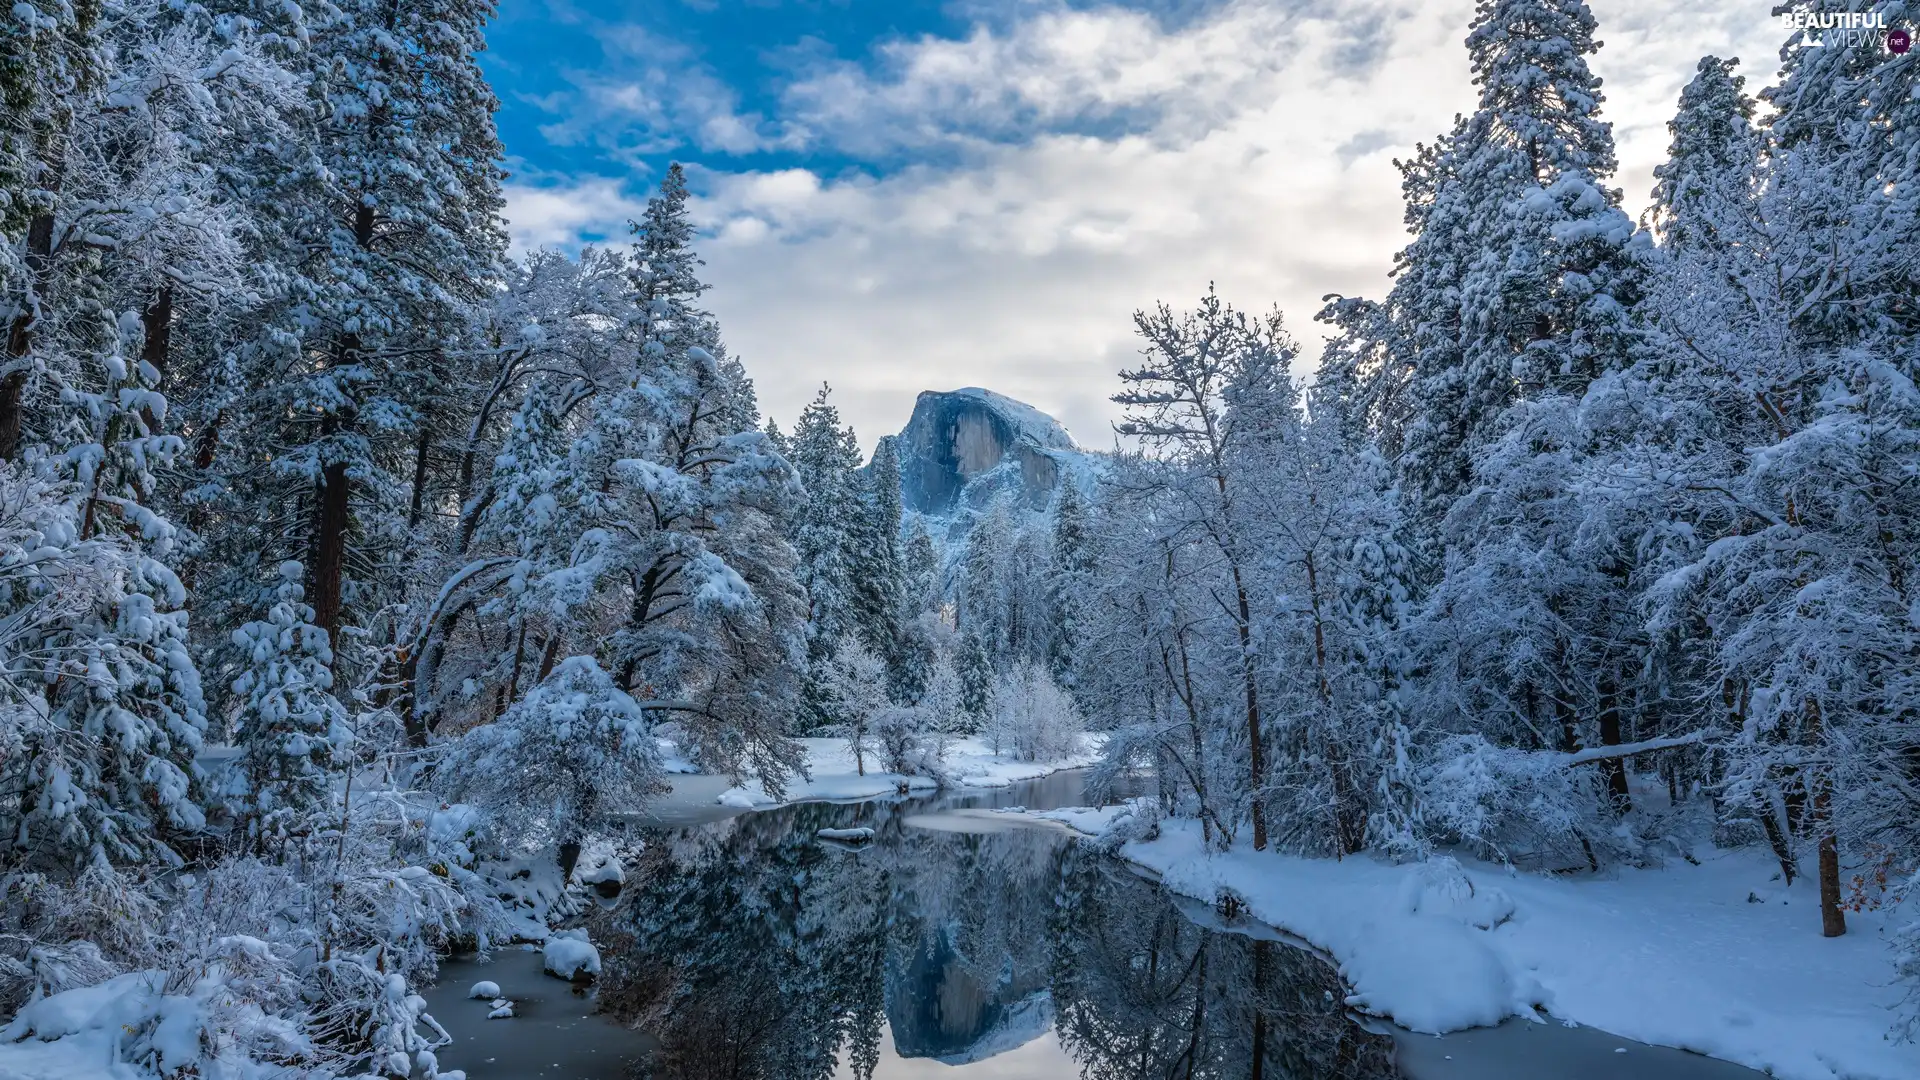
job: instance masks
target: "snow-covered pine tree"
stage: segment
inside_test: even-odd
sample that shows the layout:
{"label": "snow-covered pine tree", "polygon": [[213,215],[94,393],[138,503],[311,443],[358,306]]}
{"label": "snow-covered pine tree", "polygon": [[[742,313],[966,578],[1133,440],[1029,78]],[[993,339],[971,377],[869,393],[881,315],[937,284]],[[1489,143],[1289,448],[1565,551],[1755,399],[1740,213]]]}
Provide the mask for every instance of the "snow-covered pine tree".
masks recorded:
{"label": "snow-covered pine tree", "polygon": [[423,428],[455,429],[457,355],[474,348],[475,307],[491,298],[502,250],[500,148],[491,118],[496,102],[476,62],[493,5],[482,0],[441,0],[404,4],[356,0],[336,5],[313,29],[307,51],[318,141],[285,146],[287,178],[280,190],[259,192],[272,211],[267,233],[286,248],[273,253],[287,273],[280,310],[250,353],[249,394],[236,405],[250,431],[283,430],[286,445],[261,480],[256,518],[278,517],[267,509],[287,494],[277,477],[303,491],[306,517],[292,532],[301,539],[316,624],[333,636],[377,605],[398,590]]}
{"label": "snow-covered pine tree", "polygon": [[918,687],[908,684],[901,616],[905,591],[904,562],[900,548],[902,505],[898,451],[893,436],[879,438],[871,461],[863,472],[852,474],[858,496],[855,517],[847,533],[850,590],[849,605],[855,634],[887,665],[889,690],[895,701],[906,702],[917,696]]}
{"label": "snow-covered pine tree", "polygon": [[0,738],[7,743],[2,782],[17,796],[0,803],[0,828],[10,838],[4,860],[10,869],[79,872],[88,866],[173,860],[172,839],[205,826],[196,757],[206,728],[198,673],[187,648],[186,591],[164,562],[174,534],[169,522],[149,512],[139,514],[139,532],[107,527],[82,535],[87,494],[77,482],[15,463],[0,470],[0,625],[6,626],[0,670],[9,700],[0,716]]}
{"label": "snow-covered pine tree", "polygon": [[1721,231],[1730,219],[1741,223],[1756,211],[1754,181],[1762,144],[1752,124],[1756,104],[1743,92],[1744,78],[1733,72],[1739,61],[1707,56],[1698,61],[1695,76],[1682,91],[1676,115],[1667,125],[1671,136],[1667,161],[1654,169],[1656,181],[1646,219],[1670,257],[1694,249],[1719,250],[1734,240]]}
{"label": "snow-covered pine tree", "polygon": [[1631,363],[1637,342],[1627,313],[1640,289],[1635,232],[1619,207],[1619,192],[1603,186],[1616,165],[1610,126],[1597,117],[1603,96],[1586,60],[1598,47],[1593,16],[1582,0],[1481,0],[1467,43],[1479,97],[1478,108],[1441,142],[1408,166],[1409,220],[1417,239],[1399,256],[1400,277],[1389,300],[1398,346],[1414,373],[1407,392],[1412,416],[1401,466],[1420,505],[1423,529],[1433,531],[1453,500],[1469,489],[1473,452],[1497,436],[1502,415],[1512,402],[1553,390],[1577,393],[1596,375]]}
{"label": "snow-covered pine tree", "polygon": [[793,523],[794,544],[800,558],[809,599],[811,632],[815,642],[830,643],[854,627],[851,534],[857,516],[857,487],[853,473],[859,462],[852,429],[841,427],[838,409],[830,403],[830,388],[825,385],[802,412],[789,441],[789,457],[805,490],[805,500]]}
{"label": "snow-covered pine tree", "polygon": [[27,392],[46,367],[36,347],[54,248],[57,205],[66,174],[67,144],[78,107],[85,105],[84,91],[97,87],[100,47],[97,6],[41,2],[16,5],[0,21],[0,129],[0,248],[0,287],[4,287],[5,352],[0,369],[0,462],[19,458],[28,409]]}
{"label": "snow-covered pine tree", "polygon": [[1015,510],[1009,497],[1002,493],[974,518],[966,534],[955,591],[959,630],[984,647],[996,671],[1013,661],[1014,651],[1015,621],[1010,607],[1009,572],[1016,531]]}
{"label": "snow-covered pine tree", "polygon": [[[1708,417],[1723,403],[1737,420],[1708,428],[1719,437],[1686,442],[1668,474],[1685,493],[1701,545],[1656,584],[1653,628],[1671,636],[1708,630],[1706,689],[1718,692],[1727,801],[1760,817],[1790,873],[1797,839],[1813,847],[1824,934],[1845,933],[1840,860],[1857,844],[1910,853],[1918,848],[1904,773],[1889,766],[1912,752],[1911,728],[1885,694],[1909,683],[1911,673],[1882,659],[1913,653],[1907,567],[1920,549],[1920,516],[1895,461],[1911,460],[1920,441],[1914,389],[1916,276],[1909,253],[1920,173],[1914,154],[1916,68],[1912,56],[1890,56],[1877,43],[1812,42],[1810,32],[1795,32],[1783,53],[1783,81],[1761,95],[1774,107],[1753,229],[1732,238],[1715,261],[1698,256],[1675,262],[1676,293],[1692,285],[1693,318],[1677,298],[1663,306],[1662,328],[1687,349],[1693,369],[1666,384],[1669,397]],[[1808,4],[1795,10],[1854,10],[1854,5]]]}
{"label": "snow-covered pine tree", "polygon": [[802,412],[788,441],[790,459],[805,493],[797,511],[787,519],[808,603],[807,673],[802,707],[807,727],[835,726],[845,720],[835,712],[832,693],[827,686],[829,664],[840,638],[854,629],[851,533],[858,514],[857,448],[851,428],[842,428],[837,408],[830,403],[830,387],[824,386]]}
{"label": "snow-covered pine tree", "polygon": [[903,611],[911,615],[938,610],[941,605],[941,560],[939,550],[923,519],[916,517],[908,528],[903,547],[903,558],[906,589],[903,598]]}
{"label": "snow-covered pine tree", "polygon": [[957,655],[954,662],[961,689],[960,698],[965,727],[961,731],[978,731],[985,722],[993,710],[995,674],[986,642],[981,635],[964,630],[960,636]]}
{"label": "snow-covered pine tree", "polygon": [[238,770],[245,789],[234,793],[231,801],[248,847],[257,851],[272,848],[300,816],[326,801],[336,746],[350,738],[345,711],[333,694],[332,651],[326,632],[313,624],[313,609],[303,601],[304,567],[288,561],[278,568],[279,585],[264,618],[246,623],[233,631],[235,649],[246,665],[232,682],[240,712],[233,720],[241,753]]}
{"label": "snow-covered pine tree", "polygon": [[1090,631],[1083,608],[1083,594],[1095,572],[1091,540],[1078,481],[1070,475],[1063,478],[1054,504],[1052,537],[1053,559],[1048,590],[1048,606],[1053,616],[1053,629],[1048,648],[1048,668],[1056,683],[1071,692],[1076,684],[1074,667],[1082,639]]}
{"label": "snow-covered pine tree", "polygon": [[[775,788],[798,762],[798,747],[789,740],[796,676],[803,661],[804,601],[791,550],[779,528],[798,493],[792,471],[755,429],[733,430],[739,389],[711,351],[718,329],[694,304],[703,286],[694,275],[683,187],[674,172],[639,223],[626,287],[616,302],[561,304],[550,313],[556,332],[522,333],[544,368],[513,417],[486,489],[476,497],[474,542],[414,629],[410,676],[419,740],[456,707],[478,720],[492,719],[569,655],[592,657],[644,711],[673,715],[687,751],[709,767],[742,775],[750,767]],[[562,343],[583,325],[600,344],[580,351]],[[488,635],[469,618],[504,617],[506,634]],[[457,682],[443,667],[457,653],[471,674]],[[454,686],[484,687],[483,696],[455,697]]]}
{"label": "snow-covered pine tree", "polygon": [[[27,652],[42,669],[47,686],[28,696],[28,742],[42,744],[39,762],[21,780],[22,839],[50,862],[109,864],[164,854],[173,835],[201,824],[194,757],[204,726],[199,676],[186,644],[186,589],[169,564],[180,558],[180,535],[160,506],[160,478],[182,451],[181,439],[164,433],[169,402],[157,389],[169,366],[166,296],[205,311],[244,287],[238,238],[246,223],[216,181],[212,158],[233,129],[270,122],[291,84],[245,23],[224,25],[204,10],[130,2],[96,24],[92,8],[44,20],[27,4],[10,14],[35,20],[33,53],[43,62],[34,114],[18,118],[39,148],[19,206],[28,212],[22,267],[8,301],[7,387],[0,387],[0,420],[21,491],[38,491],[31,527],[39,551],[14,600],[38,609],[35,591],[62,579],[61,562],[76,561],[61,619],[38,623],[45,633]],[[64,79],[58,102],[46,96]]]}
{"label": "snow-covered pine tree", "polygon": [[918,700],[930,687],[931,672],[952,650],[953,631],[941,593],[941,556],[924,521],[916,515],[906,527],[902,548],[902,585],[898,618],[902,629],[899,671],[908,700]]}

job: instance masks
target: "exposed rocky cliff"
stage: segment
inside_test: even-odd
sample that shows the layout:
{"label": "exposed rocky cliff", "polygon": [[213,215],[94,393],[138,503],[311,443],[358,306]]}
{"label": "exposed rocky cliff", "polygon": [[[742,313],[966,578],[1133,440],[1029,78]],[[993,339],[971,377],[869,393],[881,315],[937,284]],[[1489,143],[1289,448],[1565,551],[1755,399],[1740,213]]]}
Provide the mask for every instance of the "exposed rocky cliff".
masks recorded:
{"label": "exposed rocky cliff", "polygon": [[1031,406],[985,389],[970,387],[947,392],[927,391],[920,394],[908,424],[898,437],[904,505],[928,517],[953,518],[960,509],[980,510],[1002,492],[1010,492],[1021,505],[1034,510],[1045,510],[1066,471],[1089,469],[1092,456],[1080,450],[1060,422]]}

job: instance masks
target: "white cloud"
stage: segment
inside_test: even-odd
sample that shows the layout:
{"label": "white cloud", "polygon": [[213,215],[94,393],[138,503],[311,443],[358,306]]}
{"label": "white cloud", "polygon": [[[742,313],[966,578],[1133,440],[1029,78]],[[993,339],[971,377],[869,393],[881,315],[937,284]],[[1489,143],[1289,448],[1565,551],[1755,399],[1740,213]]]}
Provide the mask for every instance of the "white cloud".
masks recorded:
{"label": "white cloud", "polygon": [[568,186],[539,187],[513,183],[505,186],[505,213],[514,254],[544,247],[571,247],[584,240],[601,240],[624,235],[627,221],[637,217],[644,208],[644,201],[625,194],[619,181],[608,179],[591,179]]}
{"label": "white cloud", "polygon": [[[1239,2],[1171,31],[1135,12],[1041,10],[1000,31],[975,30],[962,40],[923,39],[886,45],[875,73],[843,64],[817,71],[788,92],[788,133],[858,154],[937,146],[937,159],[875,177],[822,175],[803,169],[699,175],[709,305],[759,383],[763,405],[787,425],[824,378],[866,443],[903,425],[918,390],[984,384],[1056,413],[1088,445],[1108,445],[1115,371],[1132,358],[1131,311],[1160,299],[1188,305],[1212,282],[1237,306],[1281,305],[1312,355],[1321,334],[1312,319],[1324,293],[1383,293],[1393,252],[1404,243],[1396,157],[1440,133],[1475,100],[1462,43],[1473,8],[1468,0],[1304,11]],[[1699,54],[1747,57],[1753,90],[1770,76],[1778,32],[1762,2],[1726,0],[1679,9],[1638,1],[1595,5],[1606,47],[1596,59],[1620,142],[1621,186],[1636,213],[1666,148],[1665,121]],[[535,216],[547,231],[524,243],[549,243],[609,193],[591,180],[562,209]]]}

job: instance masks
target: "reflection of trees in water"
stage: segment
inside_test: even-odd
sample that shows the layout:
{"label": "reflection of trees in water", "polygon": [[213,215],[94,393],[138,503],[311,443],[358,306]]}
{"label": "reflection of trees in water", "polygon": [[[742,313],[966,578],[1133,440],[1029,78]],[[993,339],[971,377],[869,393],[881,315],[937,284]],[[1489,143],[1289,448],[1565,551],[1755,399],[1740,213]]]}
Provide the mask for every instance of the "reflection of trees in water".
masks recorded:
{"label": "reflection of trees in water", "polygon": [[[901,1052],[958,1060],[994,1042],[996,1026],[1031,1022],[1051,991],[1062,1041],[1089,1078],[1252,1076],[1366,1079],[1392,1076],[1384,1041],[1366,1035],[1344,1018],[1338,977],[1317,959],[1281,945],[1204,931],[1185,919],[1160,892],[1112,861],[1033,830],[972,836],[903,827],[906,806],[812,804],[740,817],[706,828],[651,835],[624,902],[596,931],[607,966],[600,995],[609,1010],[657,1037],[663,1046],[649,1064],[652,1077],[694,1080],[826,1080],[842,1054],[860,1078],[875,1071],[883,1022],[891,1022]],[[842,850],[816,841],[818,828],[873,826],[876,841],[860,851]]]}
{"label": "reflection of trees in water", "polygon": [[881,978],[892,887],[887,867],[867,855],[823,847],[813,839],[816,828],[848,824],[854,807],[803,806],[780,812],[748,815],[687,835],[655,835],[630,877],[630,895],[606,925],[602,1000],[608,1009],[658,1038],[662,1047],[646,1065],[653,1077],[695,1080],[817,1080],[831,1075],[841,1047],[853,1043],[853,1058],[869,1076],[879,1046]]}
{"label": "reflection of trees in water", "polygon": [[1054,922],[1053,991],[1059,1040],[1081,1065],[1085,1080],[1222,1077],[1315,1080],[1385,1080],[1394,1076],[1390,1039],[1365,1033],[1345,1016],[1344,987],[1331,967],[1310,954],[1280,943],[1202,929],[1182,915],[1163,893],[1111,859],[1077,850],[1066,860]]}

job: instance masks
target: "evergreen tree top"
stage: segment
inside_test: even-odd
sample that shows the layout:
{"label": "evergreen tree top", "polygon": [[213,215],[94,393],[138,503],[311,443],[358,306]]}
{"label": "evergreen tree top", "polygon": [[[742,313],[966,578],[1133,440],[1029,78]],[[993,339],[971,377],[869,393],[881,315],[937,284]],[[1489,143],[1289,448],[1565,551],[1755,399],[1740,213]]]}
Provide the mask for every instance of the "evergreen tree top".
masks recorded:
{"label": "evergreen tree top", "polygon": [[1597,119],[1603,99],[1600,79],[1590,71],[1586,59],[1598,49],[1595,18],[1582,0],[1480,0],[1467,43],[1475,84],[1480,87],[1479,108],[1469,125],[1475,144],[1497,144],[1526,154],[1535,179],[1545,185],[1568,171],[1607,176],[1617,165],[1609,123]]}
{"label": "evergreen tree top", "polygon": [[1705,56],[1698,62],[1696,75],[1681,92],[1677,113],[1667,126],[1672,136],[1668,161],[1656,167],[1651,218],[1667,243],[1688,243],[1709,223],[1703,219],[1714,212],[1710,191],[1722,191],[1727,198],[1743,202],[1758,152],[1752,123],[1756,103],[1743,92],[1744,78],[1733,73],[1739,60]]}
{"label": "evergreen tree top", "polygon": [[685,206],[689,195],[682,166],[677,162],[670,165],[657,193],[649,199],[642,217],[630,224],[634,237],[634,282],[642,303],[660,300],[690,303],[709,287],[698,279],[695,268],[703,263],[693,253],[694,229]]}

